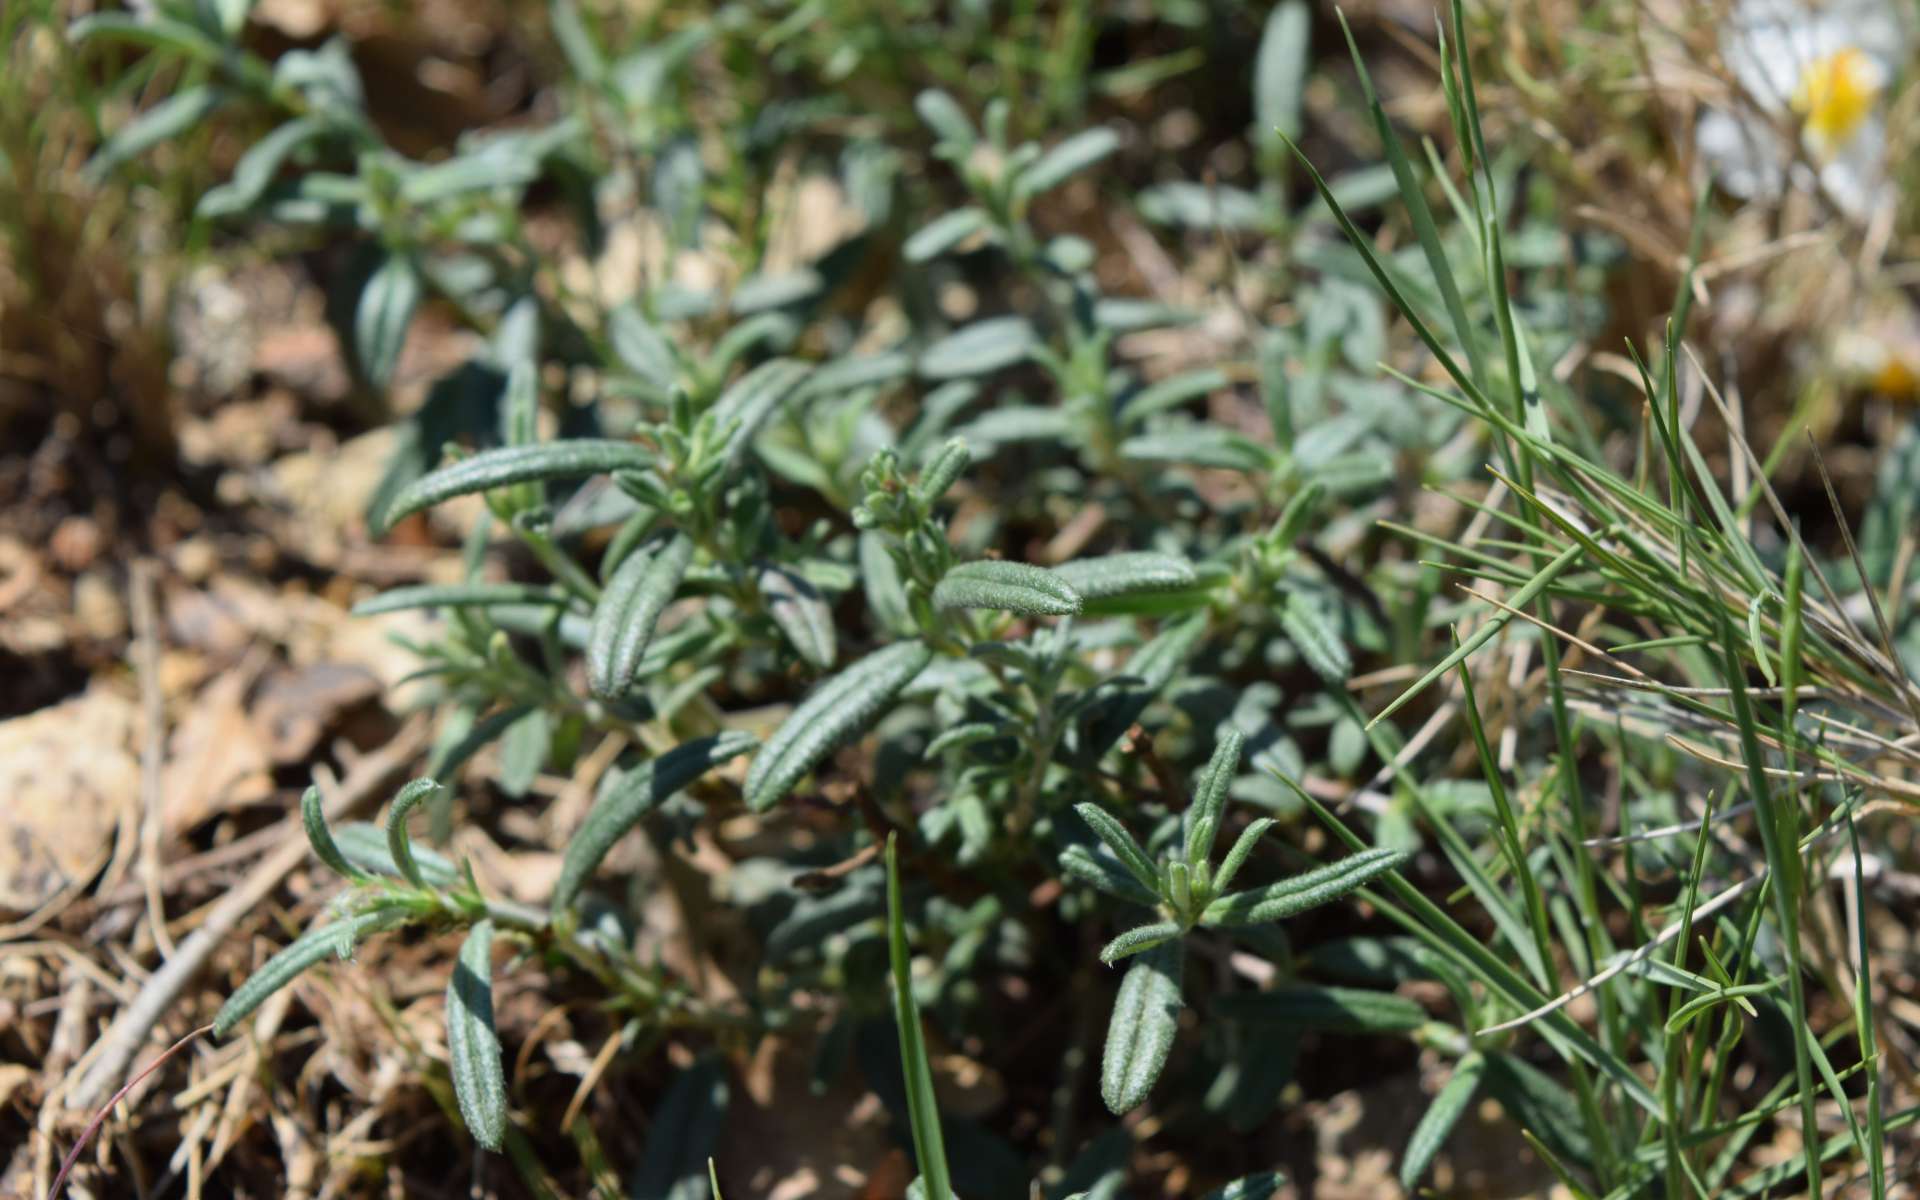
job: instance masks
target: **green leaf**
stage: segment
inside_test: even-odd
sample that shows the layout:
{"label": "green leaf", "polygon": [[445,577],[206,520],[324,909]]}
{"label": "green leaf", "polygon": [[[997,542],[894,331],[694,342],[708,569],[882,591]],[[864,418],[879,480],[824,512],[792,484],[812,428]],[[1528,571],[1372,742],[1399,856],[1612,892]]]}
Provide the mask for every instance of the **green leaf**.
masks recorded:
{"label": "green leaf", "polygon": [[831,607],[813,584],[797,572],[778,565],[766,565],[758,572],[757,587],[768,614],[787,640],[805,661],[818,668],[831,667],[837,655],[837,635]]}
{"label": "green leaf", "polygon": [[1255,139],[1268,153],[1281,152],[1277,136],[1298,137],[1301,126],[1301,104],[1306,82],[1311,28],[1310,12],[1304,0],[1287,0],[1273,9],[1263,33],[1256,60],[1254,85]]}
{"label": "green leaf", "polygon": [[1219,892],[1229,887],[1261,838],[1276,823],[1275,819],[1262,817],[1252,821],[1236,840],[1223,860],[1212,881],[1213,887]]}
{"label": "green leaf", "polygon": [[1163,944],[1137,956],[1122,982],[1112,1012],[1103,1053],[1101,1091],[1105,1104],[1118,1116],[1142,1104],[1168,1059],[1177,1028],[1185,947],[1178,941]]}
{"label": "green leaf", "polygon": [[1242,433],[1210,425],[1193,424],[1160,430],[1127,439],[1120,447],[1121,457],[1135,462],[1170,462],[1202,467],[1251,472],[1266,471],[1273,466],[1272,453]]}
{"label": "green leaf", "polygon": [[1080,611],[1081,599],[1077,591],[1056,573],[1034,565],[996,560],[981,560],[962,564],[949,570],[935,587],[931,598],[936,609],[983,609],[1007,611],[1025,615],[1072,615]]}
{"label": "green leaf", "polygon": [[1015,185],[1016,194],[1025,197],[1039,194],[1059,185],[1074,174],[1099,162],[1119,148],[1120,139],[1110,128],[1098,127],[1071,136],[1055,146],[1018,176]]}
{"label": "green leaf", "polygon": [[1197,230],[1256,231],[1267,226],[1277,215],[1269,202],[1254,192],[1226,185],[1209,185],[1182,179],[1153,185],[1138,192],[1136,199],[1142,215],[1151,222]]}
{"label": "green leaf", "polygon": [[1410,1195],[1461,1116],[1471,1104],[1486,1068],[1486,1057],[1477,1051],[1470,1051],[1457,1062],[1452,1073],[1422,1117],[1411,1136],[1403,1156],[1399,1177],[1403,1187]]}
{"label": "green leaf", "polygon": [[484,608],[502,605],[540,605],[563,607],[571,603],[571,596],[554,586],[517,583],[464,583],[449,585],[415,585],[390,589],[355,605],[351,611],[353,616],[367,616],[411,609],[434,608]]}
{"label": "green leaf", "polygon": [[1530,1064],[1510,1054],[1489,1054],[1483,1078],[1485,1087],[1521,1129],[1530,1132],[1560,1156],[1584,1166],[1593,1161],[1593,1149],[1578,1101],[1565,1087]]}
{"label": "green leaf", "polygon": [[85,167],[85,176],[90,182],[98,183],[120,165],[186,132],[206,119],[225,102],[228,94],[211,86],[201,85],[179,91],[145,111],[114,134],[96,151]]}
{"label": "green leaf", "polygon": [[410,811],[430,794],[440,789],[441,785],[430,777],[414,780],[403,786],[394,798],[387,818],[386,833],[389,852],[400,876],[416,888],[426,888],[428,884],[415,860],[407,828],[407,819]]}
{"label": "green leaf", "polygon": [[1196,398],[1231,386],[1231,382],[1222,371],[1210,369],[1187,372],[1158,382],[1128,397],[1121,408],[1121,422],[1126,425],[1135,425],[1154,415],[1176,408]]}
{"label": "green leaf", "polygon": [[700,1058],[693,1066],[677,1075],[653,1113],[641,1163],[626,1192],[628,1200],[705,1200],[708,1189],[707,1164],[719,1142],[730,1098],[724,1060],[712,1054]]}
{"label": "green leaf", "polygon": [[1199,585],[1199,576],[1189,561],[1176,556],[1148,551],[1135,551],[1072,561],[1053,568],[1053,574],[1066,581],[1086,602],[1137,594],[1175,592]]}
{"label": "green leaf", "polygon": [[[400,879],[400,872],[391,855],[384,829],[367,822],[349,822],[332,831],[339,849],[348,862],[370,873]],[[450,859],[432,849],[415,847],[413,851],[416,866],[429,887],[440,889],[450,888],[461,881],[460,870]]]}
{"label": "green leaf", "polygon": [[1406,851],[1376,848],[1263,887],[1224,896],[1209,904],[1200,922],[1208,926],[1243,926],[1279,920],[1336,899],[1405,863],[1410,856]]}
{"label": "green leaf", "polygon": [[1277,1024],[1291,1028],[1358,1033],[1406,1033],[1419,1028],[1431,1019],[1419,1003],[1391,992],[1290,983],[1266,991],[1233,993],[1216,996],[1212,1004],[1213,1015],[1227,1020]]}
{"label": "green leaf", "polygon": [[1097,852],[1086,846],[1075,844],[1061,853],[1059,863],[1064,873],[1109,895],[1149,908],[1157,907],[1160,901],[1157,893],[1137,880],[1116,856]]}
{"label": "green leaf", "polygon": [[754,758],[744,786],[745,800],[754,811],[764,811],[779,801],[833,749],[863,732],[931,660],[933,651],[919,641],[905,641],[874,652],[814,689],[786,720]]}
{"label": "green leaf", "polygon": [[461,1115],[474,1139],[487,1149],[499,1151],[505,1133],[507,1102],[501,1051],[494,1024],[491,952],[494,925],[484,918],[468,930],[446,990],[447,1038],[452,1079]]}
{"label": "green leaf", "polygon": [[1118,820],[1094,802],[1083,802],[1075,805],[1075,811],[1135,879],[1150,892],[1157,895],[1159,888],[1159,876],[1153,862],[1146,852]]}
{"label": "green leaf", "polygon": [[612,350],[626,368],[663,394],[672,387],[678,375],[678,361],[670,342],[633,304],[627,303],[610,310],[607,319],[607,335]]}
{"label": "green leaf", "polygon": [[609,439],[570,439],[532,445],[492,448],[433,471],[400,490],[380,519],[378,532],[383,532],[399,519],[458,496],[482,492],[519,483],[578,478],[618,470],[638,470],[654,466],[654,454],[633,442]]}
{"label": "green leaf", "polygon": [[552,724],[549,712],[545,708],[532,707],[505,728],[502,738],[498,783],[503,792],[515,799],[525,796],[551,755],[552,743]]}
{"label": "green leaf", "polygon": [[1121,959],[1144,952],[1182,935],[1184,931],[1180,923],[1168,921],[1133,928],[1115,937],[1099,952],[1102,963],[1111,964]]}
{"label": "green leaf", "polygon": [[271,995],[289,983],[307,968],[329,957],[348,957],[356,943],[369,933],[393,927],[405,920],[406,914],[399,909],[384,907],[360,912],[327,924],[311,927],[292,943],[276,954],[237,989],[215,1016],[214,1029],[216,1036],[224,1036]]}
{"label": "green leaf", "polygon": [[310,844],[317,858],[334,872],[350,882],[360,882],[367,878],[366,874],[347,860],[335,842],[325,820],[320,789],[311,785],[302,796],[302,813],[305,830]]}
{"label": "green leaf", "polygon": [[240,213],[254,206],[264,194],[286,160],[304,144],[320,137],[330,129],[327,121],[318,116],[304,116],[280,125],[253,144],[239,160],[230,181],[205,192],[195,210],[197,218],[210,219]]}
{"label": "green leaf", "polygon": [[915,111],[941,140],[949,143],[957,150],[963,151],[972,147],[977,138],[973,125],[964,112],[948,93],[936,89],[926,89],[915,98]]}
{"label": "green leaf", "polygon": [[1289,591],[1279,613],[1281,627],[1311,669],[1328,684],[1343,685],[1352,671],[1351,657],[1337,627],[1329,620],[1323,610],[1298,591]]}
{"label": "green leaf", "polygon": [[1206,1193],[1200,1200],[1271,1200],[1287,1182],[1284,1174],[1278,1171],[1265,1171],[1246,1176]]}
{"label": "green leaf", "polygon": [[925,225],[906,240],[902,248],[903,255],[910,262],[926,262],[945,253],[975,234],[989,227],[988,215],[981,209],[969,206],[946,213]]}
{"label": "green leaf", "polygon": [[588,685],[595,696],[610,699],[624,695],[635,683],[639,667],[663,611],[678,590],[689,566],[694,547],[691,538],[677,532],[659,550],[636,550],[615,570],[594,610],[587,655]]}
{"label": "green leaf", "polygon": [[877,530],[860,531],[857,546],[861,587],[868,605],[881,628],[899,635],[911,634],[915,627],[905,586],[897,564],[888,548],[886,537]]}
{"label": "green leaf", "polygon": [[728,439],[721,456],[729,471],[738,470],[754,437],[769,418],[807,379],[812,370],[808,364],[792,359],[772,359],[753,369],[726,390],[715,403],[712,410],[718,431]]}
{"label": "green leaf", "polygon": [[568,909],[590,876],[613,846],[658,805],[711,770],[753,748],[758,740],[743,732],[731,731],[678,745],[661,756],[635,766],[604,787],[579,828],[567,844],[560,872],[549,905],[556,915]]}
{"label": "green leaf", "polygon": [[945,1148],[918,1006],[913,992],[910,951],[907,939],[897,859],[896,835],[889,834],[886,847],[888,932],[894,1014],[897,1026],[915,1154],[927,1200],[952,1200]]}
{"label": "green leaf", "polygon": [[1024,317],[1006,316],[985,319],[960,328],[926,349],[919,360],[919,372],[924,378],[935,380],[963,378],[986,374],[1024,361],[1039,343],[1038,335]]}
{"label": "green leaf", "polygon": [[391,254],[369,279],[359,296],[354,321],[354,348],[356,357],[369,382],[377,389],[386,388],[405,342],[408,329],[423,294],[422,278],[412,259],[404,254]]}
{"label": "green leaf", "polygon": [[110,12],[94,14],[81,18],[68,27],[68,36],[75,44],[92,39],[125,42],[173,52],[204,62],[213,62],[223,56],[224,48],[204,31],[182,21],[152,15],[142,16],[129,13]]}
{"label": "green leaf", "polygon": [[915,485],[915,493],[929,507],[942,498],[972,461],[972,450],[963,438],[952,438],[943,444],[933,455],[922,471],[919,479]]}
{"label": "green leaf", "polygon": [[1218,741],[1209,762],[1196,781],[1194,795],[1187,814],[1187,836],[1184,855],[1189,863],[1196,866],[1209,860],[1224,816],[1225,801],[1244,749],[1245,738],[1238,730],[1229,728]]}
{"label": "green leaf", "polygon": [[967,722],[944,729],[929,742],[923,754],[924,758],[931,760],[949,751],[1007,735],[1011,731],[1004,722]]}

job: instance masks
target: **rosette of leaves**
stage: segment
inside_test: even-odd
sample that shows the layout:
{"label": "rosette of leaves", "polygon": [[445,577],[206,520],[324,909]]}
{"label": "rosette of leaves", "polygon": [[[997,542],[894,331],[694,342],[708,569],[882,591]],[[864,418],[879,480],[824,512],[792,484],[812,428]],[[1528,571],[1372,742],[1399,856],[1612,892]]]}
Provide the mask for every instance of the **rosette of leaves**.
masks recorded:
{"label": "rosette of leaves", "polygon": [[1100,953],[1103,963],[1132,959],[1114,1003],[1102,1060],[1101,1093],[1110,1110],[1122,1114],[1143,1102],[1164,1068],[1172,1048],[1181,1007],[1185,939],[1197,929],[1229,929],[1275,922],[1337,899],[1407,860],[1405,851],[1372,849],[1302,874],[1249,889],[1232,889],[1242,868],[1274,821],[1264,817],[1251,821],[1217,863],[1212,856],[1225,814],[1225,803],[1245,739],[1230,730],[1221,740],[1198,778],[1178,835],[1157,862],[1116,817],[1094,802],[1078,804],[1075,811],[1105,849],[1074,845],[1061,854],[1060,865],[1068,876],[1127,903],[1150,910],[1156,918],[1118,934]]}

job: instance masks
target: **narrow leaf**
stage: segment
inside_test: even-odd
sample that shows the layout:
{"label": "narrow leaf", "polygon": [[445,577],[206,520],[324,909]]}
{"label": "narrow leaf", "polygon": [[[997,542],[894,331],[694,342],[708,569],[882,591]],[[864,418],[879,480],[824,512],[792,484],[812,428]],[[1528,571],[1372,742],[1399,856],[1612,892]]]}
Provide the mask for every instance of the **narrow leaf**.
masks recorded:
{"label": "narrow leaf", "polygon": [[1101,1091],[1108,1108],[1119,1116],[1143,1103],[1166,1063],[1176,1033],[1181,997],[1184,945],[1171,941],[1137,956],[1122,982],[1113,1009],[1103,1053]]}
{"label": "narrow leaf", "polygon": [[1200,1200],[1270,1200],[1286,1183],[1286,1177],[1280,1171],[1266,1171],[1246,1176],[1206,1193]]}
{"label": "narrow leaf", "polygon": [[390,808],[386,826],[386,833],[389,851],[399,875],[416,888],[426,888],[428,884],[415,860],[407,827],[408,814],[429,794],[439,789],[441,785],[430,777],[411,781],[396,794]]}
{"label": "narrow leaf", "polygon": [[925,225],[906,240],[902,248],[902,254],[908,261],[918,263],[928,261],[945,253],[975,234],[989,227],[986,212],[970,206],[948,212]]}
{"label": "narrow leaf", "polygon": [[400,491],[380,519],[381,533],[399,519],[455,497],[519,483],[583,477],[616,470],[639,470],[653,465],[653,454],[635,443],[609,439],[571,439],[524,446],[503,447],[487,450],[427,474]]}
{"label": "narrow leaf", "polygon": [[724,1126],[730,1096],[723,1058],[710,1054],[677,1075],[653,1113],[641,1164],[627,1190],[628,1200],[706,1200],[709,1185],[707,1166]]}
{"label": "narrow leaf", "polygon": [[632,830],[649,811],[708,772],[751,749],[757,742],[750,734],[732,731],[681,744],[664,754],[628,770],[598,796],[578,830],[569,841],[549,905],[556,915],[569,907],[594,870],[619,839]]}
{"label": "narrow leaf", "polygon": [[450,977],[446,993],[447,1033],[451,1074],[462,1117],[475,1140],[488,1149],[499,1151],[505,1131],[507,1102],[501,1051],[494,1025],[491,969],[492,921],[483,919],[470,928]]}
{"label": "narrow leaf", "polygon": [[411,609],[434,608],[484,608],[502,605],[545,605],[558,607],[567,605],[571,599],[564,591],[550,586],[519,583],[464,583],[449,585],[415,585],[390,589],[355,605],[351,615],[366,616]]}
{"label": "narrow leaf", "polygon": [[1133,876],[1140,883],[1151,892],[1158,891],[1158,872],[1146,852],[1118,820],[1092,801],[1075,805],[1075,811]]}
{"label": "narrow leaf", "polygon": [[1403,1187],[1410,1195],[1461,1116],[1471,1104],[1486,1068],[1486,1059],[1480,1052],[1473,1051],[1462,1057],[1414,1130],[1403,1157],[1399,1177]]}
{"label": "narrow leaf", "polygon": [[1157,907],[1159,900],[1157,894],[1140,883],[1116,857],[1077,844],[1067,848],[1060,856],[1059,863],[1065,874],[1112,896],[1149,908]]}
{"label": "narrow leaf", "polygon": [[983,609],[1007,611],[1025,615],[1071,615],[1081,610],[1081,595],[1058,574],[1039,566],[998,560],[981,560],[956,566],[944,575],[933,591],[932,602],[937,609]]}
{"label": "narrow leaf", "polygon": [[635,683],[641,662],[664,608],[676,594],[685,575],[694,549],[690,537],[678,532],[656,551],[635,550],[617,569],[594,609],[587,655],[588,679],[593,695],[610,699],[625,694]]}
{"label": "narrow leaf", "polygon": [[1025,317],[1010,316],[985,319],[961,328],[926,349],[919,362],[919,373],[927,379],[942,380],[983,375],[1025,360],[1040,340]]}
{"label": "narrow leaf", "polygon": [[815,667],[826,668],[834,663],[837,653],[837,639],[832,609],[816,587],[799,573],[779,565],[766,565],[759,571],[757,582],[761,598],[771,619],[802,658]]}
{"label": "narrow leaf", "polygon": [[1352,669],[1351,657],[1337,627],[1329,620],[1323,611],[1298,592],[1289,592],[1279,614],[1282,628],[1309,667],[1326,683],[1343,686]]}
{"label": "narrow leaf", "polygon": [[1229,728],[1218,741],[1209,762],[1196,780],[1195,791],[1187,816],[1186,860],[1197,866],[1210,858],[1219,827],[1224,818],[1225,801],[1244,749],[1245,738],[1239,731]]}
{"label": "narrow leaf", "polygon": [[1100,958],[1103,963],[1111,964],[1121,959],[1150,950],[1181,935],[1184,931],[1178,923],[1169,921],[1136,927],[1117,936],[1100,951]]}
{"label": "narrow leaf", "polygon": [[1174,592],[1198,586],[1200,577],[1189,562],[1176,556],[1147,551],[1137,551],[1073,561],[1054,568],[1054,574],[1068,583],[1084,600],[1091,601],[1132,594]]}
{"label": "narrow leaf", "polygon": [[423,285],[419,271],[409,256],[396,253],[389,256],[368,281],[359,296],[354,319],[354,350],[360,366],[375,389],[384,389],[391,379],[415,311],[422,297]]}
{"label": "narrow leaf", "polygon": [[1331,901],[1404,864],[1410,856],[1407,851],[1375,848],[1305,873],[1258,888],[1221,897],[1207,907],[1200,922],[1209,926],[1242,926],[1278,920]]}
{"label": "narrow leaf", "polygon": [[1074,174],[1101,161],[1120,147],[1119,137],[1110,129],[1098,127],[1071,136],[1051,149],[1018,176],[1015,186],[1021,196],[1037,195],[1059,185]]}
{"label": "narrow leaf", "polygon": [[214,1029],[216,1036],[224,1036],[271,995],[289,983],[307,968],[329,957],[345,957],[360,939],[369,933],[391,927],[404,919],[404,914],[390,907],[360,912],[334,922],[309,928],[300,937],[276,954],[237,989],[215,1016]]}
{"label": "narrow leaf", "polygon": [[1425,1010],[1418,1002],[1391,992],[1290,983],[1267,991],[1234,993],[1217,996],[1212,1003],[1213,1014],[1223,1019],[1338,1032],[1365,1033],[1407,1033],[1419,1028],[1430,1020]]}
{"label": "narrow leaf", "polygon": [[920,641],[905,641],[877,650],[818,687],[801,703],[754,758],[743,789],[748,805],[761,812],[779,801],[833,749],[861,733],[878,717],[895,695],[907,686],[931,661],[932,651]]}
{"label": "narrow leaf", "polygon": [[365,873],[346,859],[335,842],[326,823],[320,790],[317,786],[310,786],[302,796],[302,816],[308,840],[317,858],[330,869],[350,882],[360,882],[367,878]]}
{"label": "narrow leaf", "polygon": [[719,431],[728,439],[721,455],[729,471],[738,470],[754,437],[774,412],[806,382],[812,368],[806,363],[791,359],[773,359],[753,369],[726,390],[715,403],[712,411]]}
{"label": "narrow leaf", "polygon": [[892,992],[915,1154],[927,1200],[952,1200],[945,1148],[920,1016],[912,985],[910,948],[907,940],[894,834],[889,834],[886,851],[889,952],[893,987]]}

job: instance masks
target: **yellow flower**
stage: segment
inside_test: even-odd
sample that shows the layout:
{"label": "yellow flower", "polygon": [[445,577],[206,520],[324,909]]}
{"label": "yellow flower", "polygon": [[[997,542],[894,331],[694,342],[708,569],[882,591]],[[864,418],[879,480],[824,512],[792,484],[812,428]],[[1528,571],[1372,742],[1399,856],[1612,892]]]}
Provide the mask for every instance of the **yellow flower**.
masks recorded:
{"label": "yellow flower", "polygon": [[1883,68],[1864,51],[1851,45],[1806,62],[1790,102],[1794,111],[1802,116],[1810,145],[1821,157],[1828,157],[1854,139],[1872,113],[1885,81]]}

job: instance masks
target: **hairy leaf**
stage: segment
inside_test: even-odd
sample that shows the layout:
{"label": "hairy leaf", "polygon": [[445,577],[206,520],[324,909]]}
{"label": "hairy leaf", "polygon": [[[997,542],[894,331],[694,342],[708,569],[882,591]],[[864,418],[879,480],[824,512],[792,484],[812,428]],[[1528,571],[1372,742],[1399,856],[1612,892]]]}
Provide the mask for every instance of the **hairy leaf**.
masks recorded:
{"label": "hairy leaf", "polygon": [[1119,137],[1110,129],[1094,128],[1069,137],[1051,149],[1018,176],[1016,190],[1024,196],[1036,195],[1057,186],[1072,175],[1097,163],[1119,148]]}
{"label": "hairy leaf", "polygon": [[927,348],[920,359],[919,372],[926,379],[941,380],[970,377],[989,373],[1025,360],[1040,341],[1030,322],[1023,317],[1009,316],[984,319],[963,327]]}
{"label": "hairy leaf", "polygon": [[1151,908],[1159,904],[1158,894],[1137,880],[1115,856],[1076,844],[1062,852],[1059,860],[1062,870],[1071,877],[1117,898]]}
{"label": "hairy leaf", "polygon": [[1471,1104],[1486,1068],[1486,1059],[1479,1051],[1470,1051],[1457,1062],[1452,1073],[1424,1114],[1413,1132],[1403,1155],[1399,1176],[1403,1188],[1411,1194],[1459,1119]]}
{"label": "hairy leaf", "polygon": [[1209,762],[1196,780],[1195,791],[1187,816],[1186,860],[1196,865],[1209,860],[1224,814],[1226,798],[1243,752],[1245,737],[1237,730],[1229,728],[1219,739]]}
{"label": "hairy leaf", "polygon": [[358,882],[366,878],[365,872],[350,863],[336,844],[326,823],[320,790],[317,786],[310,786],[302,796],[302,816],[308,840],[317,858],[335,873],[352,882]]}
{"label": "hairy leaf", "polygon": [[863,732],[897,694],[931,662],[932,651],[921,642],[908,640],[877,650],[819,686],[801,703],[754,758],[744,788],[747,804],[756,811],[763,811],[778,802],[831,750]]}
{"label": "hairy leaf", "polygon": [[1086,602],[1134,594],[1179,591],[1197,586],[1201,580],[1192,565],[1183,558],[1149,551],[1137,551],[1072,561],[1053,568],[1055,574],[1066,581]]}
{"label": "hairy leaf", "polygon": [[572,439],[537,444],[490,449],[431,472],[399,491],[379,521],[382,532],[401,518],[456,497],[519,483],[583,477],[615,470],[636,470],[653,465],[653,453],[635,443],[609,439]]}
{"label": "hairy leaf", "polygon": [[494,1025],[491,969],[492,921],[483,919],[470,928],[449,980],[446,993],[447,1039],[452,1080],[462,1117],[475,1140],[490,1150],[499,1150],[505,1133],[507,1101],[501,1051]]}
{"label": "hairy leaf", "polygon": [[682,744],[625,772],[598,796],[578,831],[569,840],[549,906],[557,914],[569,907],[597,866],[618,840],[635,827],[647,813],[709,771],[751,749],[757,740],[744,732],[731,731]]}
{"label": "hairy leaf", "polygon": [[[400,879],[400,872],[389,851],[385,830],[366,821],[345,823],[333,831],[338,848],[349,863],[370,873]],[[430,888],[443,889],[454,886],[460,879],[459,868],[451,859],[429,848],[415,847],[413,851],[416,866]]]}
{"label": "hairy leaf", "polygon": [[640,664],[664,609],[677,592],[686,573],[694,548],[690,537],[678,532],[656,551],[635,550],[611,577],[594,610],[587,657],[589,687],[596,696],[611,699],[622,695],[634,685]]}
{"label": "hairy leaf", "polygon": [[400,876],[415,887],[424,888],[428,885],[414,857],[407,827],[407,818],[413,808],[442,785],[430,778],[415,779],[403,786],[393,799],[386,825],[386,833],[389,852]]}
{"label": "hairy leaf", "polygon": [[808,364],[792,359],[773,359],[758,366],[729,387],[714,404],[713,411],[718,431],[728,439],[721,455],[730,472],[739,468],[754,437],[769,418],[807,379],[812,370]]}
{"label": "hairy leaf", "polygon": [[224,1036],[271,995],[289,983],[307,968],[330,956],[347,957],[360,939],[372,932],[393,927],[405,919],[405,913],[393,908],[379,908],[360,912],[326,924],[312,927],[272,957],[247,979],[229,998],[216,1015],[214,1027],[215,1036]]}
{"label": "hairy leaf", "polygon": [[837,641],[832,609],[816,587],[802,575],[788,568],[772,564],[762,567],[758,575],[758,587],[769,616],[801,657],[813,666],[823,668],[831,666],[837,655]]}
{"label": "hairy leaf", "polygon": [[933,590],[932,600],[937,609],[983,609],[1007,611],[1027,615],[1072,615],[1081,609],[1080,595],[1060,576],[1042,567],[998,560],[982,560],[961,564],[948,571]]}
{"label": "hairy leaf", "polygon": [[1200,923],[1210,926],[1242,926],[1278,920],[1331,901],[1402,865],[1411,856],[1404,850],[1375,848],[1275,883],[1221,897],[1207,906]]}
{"label": "hairy leaf", "polygon": [[1141,953],[1181,936],[1184,931],[1179,923],[1170,921],[1136,927],[1116,936],[1100,952],[1101,962],[1110,964],[1124,958]]}
{"label": "hairy leaf", "polygon": [[947,252],[969,237],[989,226],[987,214],[983,210],[969,206],[945,213],[924,226],[907,239],[902,248],[903,255],[909,262],[925,262]]}
{"label": "hairy leaf", "polygon": [[640,1165],[627,1189],[628,1200],[708,1200],[707,1162],[719,1142],[730,1098],[724,1060],[709,1054],[678,1074],[650,1116],[651,1125]]}
{"label": "hairy leaf", "polygon": [[1164,943],[1137,956],[1122,982],[1114,1004],[1103,1052],[1101,1094],[1109,1109],[1118,1116],[1142,1104],[1166,1063],[1177,1029],[1185,946],[1178,942]]}
{"label": "hairy leaf", "polygon": [[354,353],[368,380],[375,389],[384,389],[391,378],[410,325],[423,293],[423,284],[418,268],[408,255],[396,253],[388,256],[367,282],[359,297],[354,320]]}
{"label": "hairy leaf", "polygon": [[1290,592],[1281,608],[1280,619],[1282,628],[1312,670],[1329,684],[1343,685],[1351,671],[1351,657],[1338,629],[1319,608],[1298,592]]}
{"label": "hairy leaf", "polygon": [[483,608],[504,605],[547,605],[561,607],[572,602],[567,593],[553,586],[517,583],[465,583],[448,585],[414,585],[390,589],[355,605],[351,613],[358,617],[411,609],[432,608]]}

